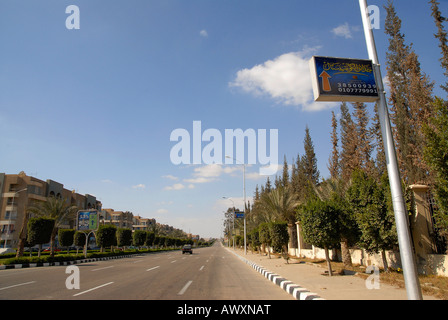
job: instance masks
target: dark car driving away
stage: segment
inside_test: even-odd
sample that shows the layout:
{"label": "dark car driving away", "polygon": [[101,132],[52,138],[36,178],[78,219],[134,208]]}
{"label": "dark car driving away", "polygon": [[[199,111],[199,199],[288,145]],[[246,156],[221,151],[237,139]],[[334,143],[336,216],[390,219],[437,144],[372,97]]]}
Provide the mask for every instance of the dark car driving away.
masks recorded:
{"label": "dark car driving away", "polygon": [[184,245],[182,249],[182,254],[187,253],[193,254],[192,253],[192,246],[190,245]]}

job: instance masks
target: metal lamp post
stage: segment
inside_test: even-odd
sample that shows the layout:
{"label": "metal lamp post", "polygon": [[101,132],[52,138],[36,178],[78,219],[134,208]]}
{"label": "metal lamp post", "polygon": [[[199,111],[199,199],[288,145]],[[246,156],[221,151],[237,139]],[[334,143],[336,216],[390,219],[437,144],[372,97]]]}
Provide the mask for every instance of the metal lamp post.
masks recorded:
{"label": "metal lamp post", "polygon": [[244,254],[247,255],[246,233],[246,188],[245,186],[246,184],[245,180],[246,180],[245,176],[247,175],[245,173],[246,169],[246,164],[238,160],[227,155],[226,154],[226,158],[235,160],[236,161],[243,165],[243,190],[244,208],[243,206],[244,212]]}
{"label": "metal lamp post", "polygon": [[386,99],[374,37],[366,0],[359,0],[360,7],[366,40],[369,57],[373,63],[376,81],[378,86],[379,98],[378,109],[382,135],[387,163],[387,168],[389,177],[398,237],[401,261],[402,261],[404,278],[407,291],[408,300],[423,300],[412,248],[405,203],[402,190],[401,183],[396,154],[388,111]]}

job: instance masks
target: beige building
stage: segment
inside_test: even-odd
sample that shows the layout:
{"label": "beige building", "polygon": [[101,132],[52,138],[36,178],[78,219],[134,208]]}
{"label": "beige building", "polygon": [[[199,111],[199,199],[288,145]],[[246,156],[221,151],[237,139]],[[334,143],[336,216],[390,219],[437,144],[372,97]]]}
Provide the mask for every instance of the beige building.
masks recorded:
{"label": "beige building", "polygon": [[[102,209],[102,204],[93,196],[88,194],[82,195],[71,190],[65,189],[63,184],[49,179],[45,181],[25,174],[23,171],[18,174],[10,174],[0,173],[0,249],[5,248],[16,248],[18,245],[20,232],[26,220],[25,220],[27,208],[36,206],[46,201],[48,197],[58,197],[66,200],[68,204],[77,206],[79,210],[96,209],[100,214],[100,224],[110,224],[114,225],[118,228],[126,228],[134,230],[151,230],[156,224],[156,220],[133,215],[130,211],[116,211],[113,209]],[[75,228],[76,220],[74,219],[63,221],[61,228]],[[174,227],[165,225],[166,230]],[[28,213],[28,218],[32,217],[32,214]]]}
{"label": "beige building", "polygon": [[133,224],[132,229],[134,230],[138,230],[151,231],[153,227],[156,223],[156,221],[155,219],[143,218],[140,216],[134,216],[133,220]]}
{"label": "beige building", "polygon": [[113,209],[102,209],[101,212],[100,224],[111,224],[117,227],[118,228],[125,228],[132,229],[133,223],[133,215],[131,212],[127,211],[123,212],[124,211],[116,211]]}
{"label": "beige building", "polygon": [[[50,180],[44,181],[34,177],[26,175],[23,171],[18,174],[10,174],[0,173],[0,248],[13,248],[17,247],[20,233],[25,221],[25,213],[30,206],[37,206],[41,203],[47,201],[48,197],[52,196],[66,199],[67,203],[77,206],[80,210],[89,209],[94,209],[101,210],[101,202],[97,200],[95,196],[89,195],[82,195],[70,190],[64,188],[63,184]],[[62,227],[69,228],[74,228],[75,220],[68,220],[64,222]]]}

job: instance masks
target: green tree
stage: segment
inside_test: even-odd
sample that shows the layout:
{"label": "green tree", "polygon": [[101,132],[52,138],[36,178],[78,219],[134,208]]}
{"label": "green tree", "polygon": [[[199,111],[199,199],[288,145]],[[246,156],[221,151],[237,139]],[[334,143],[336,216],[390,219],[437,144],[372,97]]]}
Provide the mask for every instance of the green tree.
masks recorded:
{"label": "green tree", "polygon": [[[84,232],[80,231],[76,231],[74,235],[74,244],[77,248],[77,253],[78,255],[79,247],[84,247],[86,244],[86,235]],[[87,231],[88,234],[91,231]]]}
{"label": "green tree", "polygon": [[303,165],[305,175],[310,182],[314,185],[317,185],[319,182],[320,174],[318,168],[317,158],[315,153],[314,146],[310,133],[308,126],[306,126],[305,133],[304,144],[304,148],[305,152],[302,161],[302,167]]}
{"label": "green tree", "polygon": [[352,118],[347,105],[345,102],[340,105],[341,116],[340,120],[341,134],[341,147],[340,160],[341,178],[346,181],[348,181],[353,170],[360,167],[360,160],[358,156],[358,151],[359,142],[358,135],[356,131],[356,125]]}
{"label": "green tree", "polygon": [[145,243],[148,247],[152,247],[154,245],[155,237],[155,233],[153,232],[147,232],[146,242]]}
{"label": "green tree", "polygon": [[40,257],[42,246],[42,244],[48,243],[50,241],[55,222],[55,220],[51,218],[43,217],[33,218],[29,219],[27,226],[27,232],[28,230],[27,238],[29,243],[38,244],[39,247],[38,252],[38,256]]}
{"label": "green tree", "polygon": [[359,243],[368,253],[381,253],[383,262],[384,270],[388,270],[388,266],[385,251],[393,249],[397,244],[397,237],[394,214],[390,197],[390,191],[387,174],[384,174],[379,184],[373,177],[368,175],[363,170],[356,170],[352,175],[351,183],[346,193],[348,202],[353,211],[358,224],[361,230],[361,235]]}
{"label": "green tree", "polygon": [[329,275],[333,276],[329,254],[329,249],[337,247],[340,242],[340,225],[339,218],[341,214],[340,209],[330,201],[322,201],[318,199],[309,201],[298,209],[298,219],[303,231],[304,241],[317,247],[324,249],[328,268]]}
{"label": "green tree", "polygon": [[132,230],[127,228],[118,228],[116,232],[117,244],[120,247],[126,247],[131,245],[132,243]]}
{"label": "green tree", "polygon": [[374,115],[372,120],[372,124],[370,128],[370,131],[373,138],[373,149],[376,150],[376,157],[374,161],[374,167],[373,174],[378,182],[383,174],[383,173],[387,171],[387,166],[384,147],[384,143],[382,137],[380,121],[378,111],[378,104],[375,104],[374,109]]}
{"label": "green tree", "polygon": [[74,241],[74,237],[75,231],[74,229],[59,229],[58,232],[58,238],[60,246],[65,247],[67,247],[67,255],[69,252],[69,247],[73,245]]}
{"label": "green tree", "polygon": [[133,245],[139,247],[139,248],[145,244],[147,235],[147,232],[142,230],[135,230],[133,234]]}
{"label": "green tree", "polygon": [[[430,0],[431,6],[431,11],[432,11],[431,15],[434,19],[437,28],[437,32],[435,35],[436,39],[439,40],[439,47],[443,56],[440,59],[441,65],[444,70],[444,75],[448,80],[448,48],[447,33],[443,24],[447,20],[444,16],[443,17],[439,8],[439,2],[436,0]],[[448,85],[447,83],[441,86],[443,90],[448,93]]]}
{"label": "green tree", "polygon": [[396,143],[397,155],[402,176],[407,185],[418,183],[430,183],[432,178],[428,175],[429,171],[423,159],[423,152],[425,140],[422,130],[423,125],[427,122],[432,112],[432,93],[433,85],[422,71],[416,54],[411,47],[405,44],[405,36],[401,31],[402,21],[398,16],[392,1],[389,0],[386,6],[387,15],[385,25],[385,31],[389,38],[389,45],[387,55],[387,73],[389,81],[390,92],[389,96],[391,120],[393,124],[393,131]]}
{"label": "green tree", "polygon": [[441,235],[448,239],[448,151],[448,103],[437,97],[434,104],[435,112],[429,123],[425,126],[424,131],[428,141],[425,150],[425,159],[435,174],[435,180],[434,189],[439,208],[434,217],[435,219],[437,228],[439,228]]}
{"label": "green tree", "polygon": [[371,131],[369,129],[369,115],[367,111],[367,105],[363,103],[353,103],[354,110],[353,114],[355,119],[356,134],[358,139],[358,145],[356,149],[360,167],[369,173],[372,173],[374,170],[374,164],[371,158],[372,151],[373,147],[372,145],[373,139]]}
{"label": "green tree", "polygon": [[101,247],[101,252],[104,252],[104,248],[113,246],[117,244],[117,240],[116,235],[117,228],[113,225],[100,225],[97,232],[96,233],[96,241],[97,245]]}
{"label": "green tree", "polygon": [[332,147],[332,152],[329,159],[328,164],[328,168],[330,173],[331,179],[335,179],[339,178],[340,174],[339,151],[338,142],[339,144],[338,133],[338,123],[334,111],[332,111],[332,133],[331,137]]}
{"label": "green tree", "polygon": [[273,249],[277,252],[283,253],[287,254],[288,252],[287,247],[289,239],[288,228],[288,224],[285,222],[271,222],[269,225],[270,230],[271,242]]}
{"label": "green tree", "polygon": [[320,200],[324,202],[330,202],[339,209],[340,214],[338,218],[340,234],[340,243],[342,260],[344,265],[344,268],[349,270],[353,268],[351,256],[349,248],[358,242],[360,235],[360,231],[352,211],[345,198],[348,183],[341,179],[329,179],[323,181],[321,184],[315,187],[315,193]]}
{"label": "green tree", "polygon": [[269,259],[270,257],[270,249],[272,241],[270,234],[270,232],[269,223],[265,222],[265,223],[260,224],[258,229],[259,231],[259,240],[263,247],[263,252],[267,247]]}
{"label": "green tree", "polygon": [[[254,228],[249,234],[249,243],[252,250],[253,251],[255,251],[259,249],[259,247],[261,244],[259,237],[259,232],[258,228]],[[260,251],[261,253],[261,250]]]}

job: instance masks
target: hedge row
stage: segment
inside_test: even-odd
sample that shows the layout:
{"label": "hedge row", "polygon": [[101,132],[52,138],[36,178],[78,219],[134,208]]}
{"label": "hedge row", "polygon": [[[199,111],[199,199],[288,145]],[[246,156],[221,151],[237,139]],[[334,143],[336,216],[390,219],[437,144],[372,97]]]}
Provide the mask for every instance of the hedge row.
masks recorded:
{"label": "hedge row", "polygon": [[93,258],[98,258],[118,256],[156,252],[161,251],[172,250],[174,249],[148,249],[144,250],[133,250],[121,251],[117,250],[112,252],[94,252],[88,253],[86,258],[83,253],[77,254],[58,254],[54,256],[50,256],[50,255],[38,257],[39,256],[27,257],[12,258],[4,259],[0,260],[0,264],[7,265],[19,264],[36,263],[42,263],[61,262],[70,261]]}

